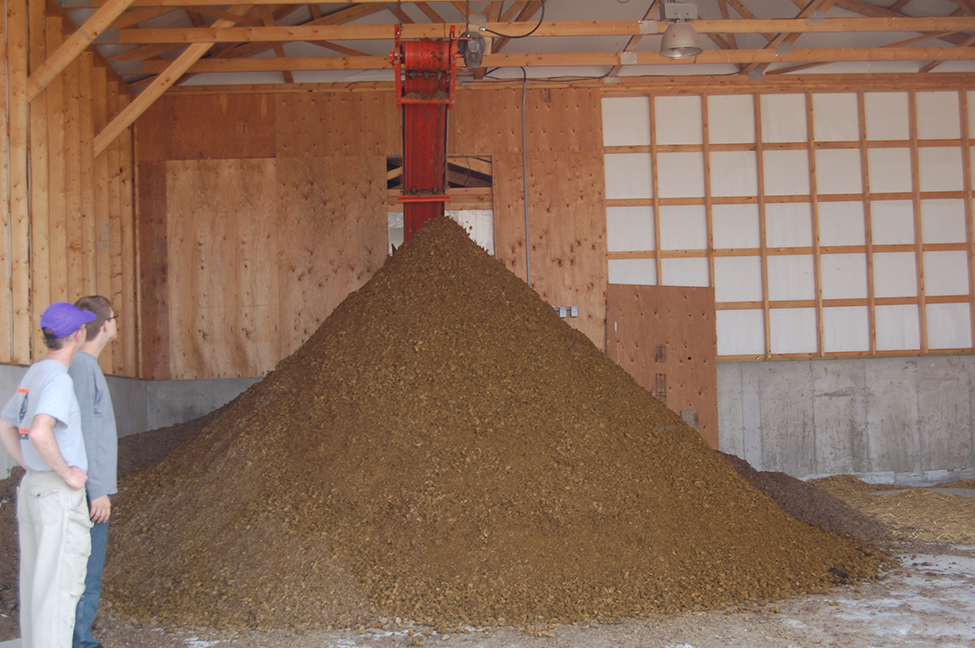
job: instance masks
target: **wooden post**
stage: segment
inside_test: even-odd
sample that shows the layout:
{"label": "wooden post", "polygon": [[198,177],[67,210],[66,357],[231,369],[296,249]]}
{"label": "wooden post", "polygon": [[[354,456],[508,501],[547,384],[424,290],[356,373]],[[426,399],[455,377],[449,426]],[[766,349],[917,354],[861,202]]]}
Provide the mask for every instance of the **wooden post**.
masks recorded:
{"label": "wooden post", "polygon": [[10,330],[10,358],[12,362],[27,364],[31,359],[31,341],[32,335],[29,250],[30,242],[28,162],[29,112],[26,88],[28,59],[27,46],[27,0],[9,0],[7,4],[8,18],[8,65],[10,96],[9,113],[10,162],[11,258],[11,282],[12,318]]}

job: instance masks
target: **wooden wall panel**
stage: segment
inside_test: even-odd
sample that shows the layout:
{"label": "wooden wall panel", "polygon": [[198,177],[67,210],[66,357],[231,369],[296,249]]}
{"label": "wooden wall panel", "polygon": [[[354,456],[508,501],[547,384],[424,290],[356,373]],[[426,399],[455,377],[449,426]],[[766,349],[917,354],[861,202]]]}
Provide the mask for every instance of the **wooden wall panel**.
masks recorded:
{"label": "wooden wall panel", "polygon": [[285,94],[278,97],[276,107],[277,156],[281,158],[294,157],[309,157],[386,155],[386,140],[388,128],[386,113],[391,104],[389,98],[378,92],[350,93]]}
{"label": "wooden wall panel", "polygon": [[28,12],[26,0],[10,0],[7,4],[9,99],[10,194],[10,231],[11,301],[10,305],[11,333],[9,360],[16,363],[30,363],[34,324],[32,322],[30,273],[30,219],[29,204],[30,186],[28,166],[30,116],[26,85],[28,76],[28,40],[27,36]]}
{"label": "wooden wall panel", "polygon": [[[5,216],[10,214],[10,192],[8,182],[10,170],[9,121],[7,127],[0,131],[0,208]],[[10,358],[11,327],[10,290],[0,290],[0,358]],[[10,286],[10,274],[8,268],[10,260],[9,246],[10,238],[6,220],[0,228],[0,285]],[[8,64],[6,48],[0,46],[0,88],[8,88]],[[0,114],[9,115],[8,93],[0,91]],[[7,43],[7,20],[0,21],[0,35],[2,35],[2,42]]]}
{"label": "wooden wall panel", "polygon": [[448,117],[448,155],[487,155],[518,151],[522,150],[522,93],[521,89],[507,88],[487,91],[461,88],[456,92],[456,99]]}
{"label": "wooden wall panel", "polygon": [[526,115],[527,135],[527,150],[532,151],[589,151],[602,150],[602,137],[600,99],[598,92],[592,89],[573,89],[544,88],[529,91]]}
{"label": "wooden wall panel", "polygon": [[665,286],[634,286],[610,285],[607,294],[607,354],[624,368],[645,388],[659,398],[692,425],[713,448],[718,448],[717,383],[716,370],[717,352],[714,289]]}
{"label": "wooden wall panel", "polygon": [[[140,312],[140,337],[141,365],[138,375],[150,380],[167,380],[172,378],[170,367],[170,343],[169,309],[170,303],[168,238],[166,225],[168,212],[167,201],[166,162],[143,162],[138,165],[138,207],[139,217],[138,238],[141,305]],[[119,326],[127,328],[135,324],[122,321]]]}
{"label": "wooden wall panel", "polygon": [[496,254],[510,270],[523,272],[526,263],[530,264],[532,286],[545,301],[555,306],[579,306],[579,318],[568,318],[568,323],[584,333],[602,350],[605,342],[605,293],[607,283],[605,205],[603,185],[603,157],[600,151],[579,151],[558,154],[533,153],[528,156],[528,174],[530,259],[524,259],[524,203],[519,199],[523,192],[520,156],[504,156],[495,160],[495,181],[498,186],[495,203],[495,231],[506,233],[497,242]]}
{"label": "wooden wall panel", "polygon": [[278,283],[276,261],[275,164],[273,160],[205,160],[168,162],[166,171],[168,260],[169,274],[170,304],[170,362],[172,378],[217,378],[264,375],[278,361]]}
{"label": "wooden wall panel", "polygon": [[280,286],[281,341],[280,358],[290,355],[314,333],[325,319],[348,294],[362,286],[385,261],[388,242],[386,213],[385,156],[366,157],[286,158],[278,159],[278,274]]}
{"label": "wooden wall panel", "polygon": [[275,156],[275,98],[268,94],[222,94],[218,95],[174,95],[161,97],[140,118],[137,123],[140,133],[140,159],[144,161],[155,160],[176,160],[218,158],[267,158]]}

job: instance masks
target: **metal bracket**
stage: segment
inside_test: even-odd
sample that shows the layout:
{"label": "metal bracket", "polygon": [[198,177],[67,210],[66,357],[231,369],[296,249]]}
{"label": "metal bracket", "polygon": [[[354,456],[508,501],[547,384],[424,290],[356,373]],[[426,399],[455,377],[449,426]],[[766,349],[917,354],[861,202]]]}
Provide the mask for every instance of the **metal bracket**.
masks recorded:
{"label": "metal bracket", "polygon": [[775,51],[776,56],[788,56],[791,54],[792,44],[786,41],[781,43],[776,46]]}
{"label": "metal bracket", "polygon": [[98,34],[92,42],[96,44],[116,44],[120,42],[120,29],[109,28]]}
{"label": "metal bracket", "polygon": [[638,56],[637,52],[620,52],[620,65],[636,65],[638,62]]}
{"label": "metal bracket", "polygon": [[764,77],[764,68],[760,67],[756,67],[748,72],[748,79],[751,81],[762,81]]}
{"label": "metal bracket", "polygon": [[144,68],[143,61],[137,60],[133,60],[131,61],[110,61],[109,64],[115,71],[117,73],[121,75],[131,75],[144,74]]}
{"label": "metal bracket", "polygon": [[640,35],[651,35],[659,33],[658,30],[658,25],[656,20],[642,20],[638,22],[638,30]]}
{"label": "metal bracket", "polygon": [[821,8],[818,8],[813,10],[807,18],[807,24],[825,24],[825,16],[826,12]]}
{"label": "metal bracket", "polygon": [[94,6],[92,0],[58,0],[58,4],[63,8],[67,9],[74,8],[85,8]]}

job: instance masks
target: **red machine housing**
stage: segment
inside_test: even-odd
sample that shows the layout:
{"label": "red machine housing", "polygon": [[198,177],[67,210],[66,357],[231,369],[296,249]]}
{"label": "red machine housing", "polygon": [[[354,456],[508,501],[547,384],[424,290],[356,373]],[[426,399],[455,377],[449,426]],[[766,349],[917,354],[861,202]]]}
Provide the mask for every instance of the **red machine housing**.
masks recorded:
{"label": "red machine housing", "polygon": [[394,70],[398,106],[403,111],[403,180],[400,201],[404,206],[404,241],[408,241],[426,221],[444,214],[445,204],[449,198],[447,191],[447,113],[455,98],[457,43],[451,28],[451,39],[441,40],[400,41],[400,32],[397,28],[395,49],[391,54]]}

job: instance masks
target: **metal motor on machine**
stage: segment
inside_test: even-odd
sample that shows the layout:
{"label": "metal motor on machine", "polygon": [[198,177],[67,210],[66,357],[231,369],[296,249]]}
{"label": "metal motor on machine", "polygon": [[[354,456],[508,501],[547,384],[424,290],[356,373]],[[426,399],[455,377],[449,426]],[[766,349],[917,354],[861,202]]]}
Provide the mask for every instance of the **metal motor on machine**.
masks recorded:
{"label": "metal motor on machine", "polygon": [[449,109],[453,103],[457,76],[457,59],[461,58],[465,67],[479,67],[486,43],[479,33],[466,32],[457,40],[452,27],[449,39],[400,41],[401,29],[396,28],[395,49],[390,55],[394,69],[397,103],[403,114],[403,187],[399,201],[404,205],[404,241],[408,241],[426,221],[444,214],[445,204],[449,199],[447,191],[447,119]]}

